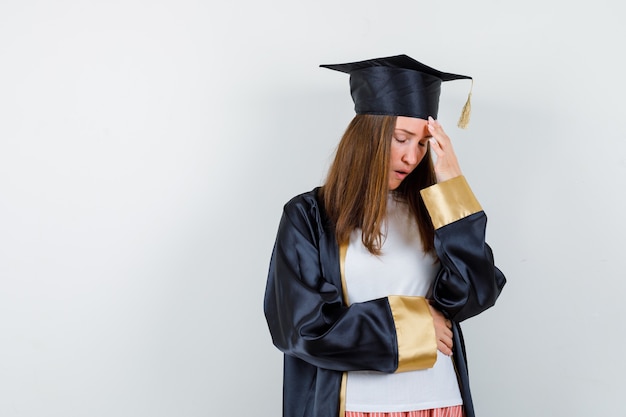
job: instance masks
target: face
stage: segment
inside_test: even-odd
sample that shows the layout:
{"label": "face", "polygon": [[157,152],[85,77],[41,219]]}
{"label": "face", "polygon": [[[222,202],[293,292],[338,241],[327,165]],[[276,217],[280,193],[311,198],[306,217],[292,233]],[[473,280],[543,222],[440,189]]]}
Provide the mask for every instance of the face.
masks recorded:
{"label": "face", "polygon": [[428,148],[428,141],[431,136],[427,128],[428,124],[427,120],[409,117],[398,116],[394,132],[391,143],[391,149],[389,181],[389,190],[395,190],[408,175],[414,170],[424,157]]}

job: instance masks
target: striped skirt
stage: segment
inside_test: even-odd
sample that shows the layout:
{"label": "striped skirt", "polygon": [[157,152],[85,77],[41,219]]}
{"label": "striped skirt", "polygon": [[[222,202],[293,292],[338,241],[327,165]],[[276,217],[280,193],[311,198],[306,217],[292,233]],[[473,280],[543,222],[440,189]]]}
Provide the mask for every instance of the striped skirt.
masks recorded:
{"label": "striped skirt", "polygon": [[361,412],[345,411],[345,417],[463,417],[465,416],[462,404],[457,406],[445,407],[441,408],[413,411],[389,412]]}

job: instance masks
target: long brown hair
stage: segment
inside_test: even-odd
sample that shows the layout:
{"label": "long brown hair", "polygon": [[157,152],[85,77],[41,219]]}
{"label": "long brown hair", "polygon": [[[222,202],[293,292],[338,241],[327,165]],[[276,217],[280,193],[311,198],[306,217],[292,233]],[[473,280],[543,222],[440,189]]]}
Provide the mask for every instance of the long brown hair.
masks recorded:
{"label": "long brown hair", "polygon": [[[380,255],[384,236],[382,227],[385,221],[388,190],[388,180],[391,142],[396,122],[396,116],[370,115],[356,115],[347,128],[339,144],[324,185],[320,190],[327,214],[334,223],[337,242],[344,242],[348,240],[352,231],[359,227],[362,231],[362,242],[369,252],[375,255]],[[431,156],[429,148],[422,161],[394,192],[395,196],[407,202],[416,220],[425,252],[434,251],[434,229],[429,215],[418,191],[436,183]]]}

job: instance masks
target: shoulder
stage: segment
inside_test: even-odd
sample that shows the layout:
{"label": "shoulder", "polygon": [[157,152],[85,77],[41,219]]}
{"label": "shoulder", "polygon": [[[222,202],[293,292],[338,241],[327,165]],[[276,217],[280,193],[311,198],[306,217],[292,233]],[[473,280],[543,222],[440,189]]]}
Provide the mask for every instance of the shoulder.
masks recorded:
{"label": "shoulder", "polygon": [[324,231],[329,225],[328,219],[325,212],[322,199],[320,193],[320,186],[313,189],[293,197],[284,205],[283,212],[283,217],[288,219],[291,224],[298,228],[305,228],[318,235],[324,233]]}
{"label": "shoulder", "polygon": [[291,198],[284,206],[284,212],[289,215],[304,214],[312,214],[320,211],[322,207],[319,196],[320,187],[317,187],[312,190],[302,193]]}

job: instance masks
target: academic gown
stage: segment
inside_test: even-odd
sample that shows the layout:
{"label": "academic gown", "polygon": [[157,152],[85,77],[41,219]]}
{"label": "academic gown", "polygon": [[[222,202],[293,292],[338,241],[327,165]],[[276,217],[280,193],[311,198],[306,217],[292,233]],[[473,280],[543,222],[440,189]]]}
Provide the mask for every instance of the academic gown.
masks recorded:
{"label": "academic gown", "polygon": [[270,263],[264,302],[264,311],[273,342],[284,354],[283,417],[344,417],[346,371],[369,370],[391,373],[432,367],[436,358],[436,343],[433,324],[428,307],[429,301],[453,322],[453,358],[467,417],[474,417],[463,337],[459,323],[493,306],[507,280],[494,264],[492,250],[485,242],[486,215],[475,198],[464,177],[460,176],[424,189],[421,194],[435,227],[435,249],[439,260],[440,268],[433,285],[431,301],[421,297],[391,296],[349,305],[346,299],[345,281],[342,276],[345,248],[341,248],[335,237],[334,229],[325,212],[318,188],[293,198],[284,207]]}

